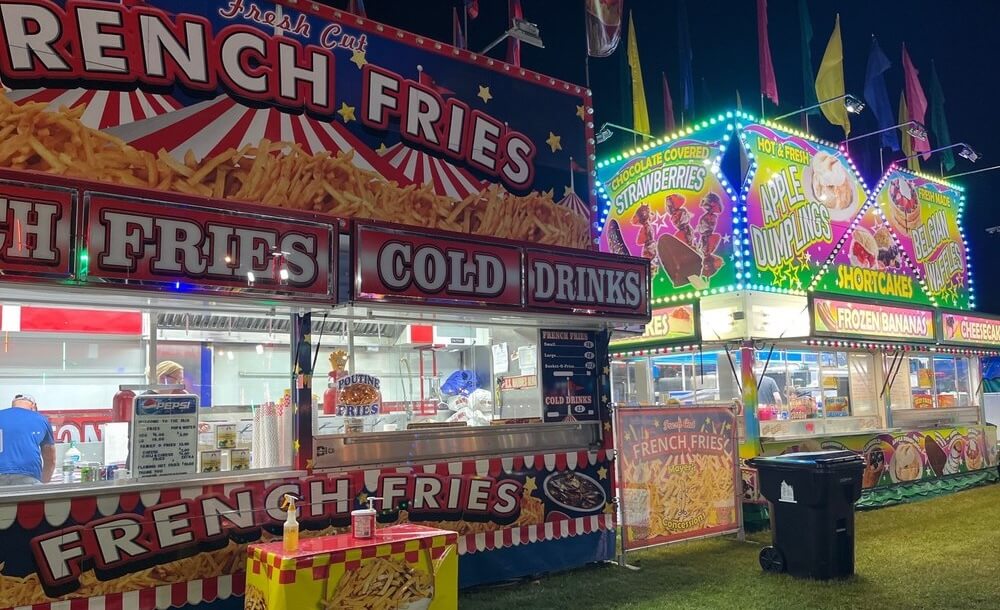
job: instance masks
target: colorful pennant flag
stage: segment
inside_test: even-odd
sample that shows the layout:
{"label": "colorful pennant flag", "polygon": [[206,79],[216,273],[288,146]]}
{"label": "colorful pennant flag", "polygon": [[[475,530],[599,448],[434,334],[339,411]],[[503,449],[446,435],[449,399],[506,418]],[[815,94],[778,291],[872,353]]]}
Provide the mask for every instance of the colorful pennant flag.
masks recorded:
{"label": "colorful pennant flag", "polygon": [[650,130],[648,112],[645,97],[636,37],[633,20],[630,12],[627,48],[631,79],[633,122],[633,128],[640,133],[649,134]]}
{"label": "colorful pennant flag", "polygon": [[667,132],[672,132],[676,130],[676,123],[674,115],[672,95],[670,91],[668,82],[665,73],[661,73],[662,77],[664,114],[664,130]]}
{"label": "colorful pennant flag", "polygon": [[686,0],[681,0],[678,4],[678,35],[682,105],[682,111],[689,114],[693,114],[694,108],[693,54],[691,45],[686,6]]}
{"label": "colorful pennant flag", "polygon": [[[907,167],[913,171],[919,171],[920,167],[919,159],[914,154],[913,139],[907,131],[907,127],[904,126],[900,128],[902,141],[902,152],[905,157],[909,157],[907,160]],[[898,121],[900,125],[904,125],[912,119],[907,107],[905,91],[900,96]]]}
{"label": "colorful pennant flag", "polygon": [[864,88],[864,99],[876,118],[879,129],[886,129],[880,135],[881,146],[888,147],[894,151],[900,151],[900,143],[898,135],[893,128],[895,119],[887,89],[884,74],[891,66],[889,59],[882,51],[875,38],[873,36],[872,45],[867,64]]}
{"label": "colorful pennant flag", "polygon": [[365,5],[363,0],[349,0],[348,4],[347,11],[359,16],[363,17],[367,17]]}
{"label": "colorful pennant flag", "polygon": [[836,102],[824,103],[821,107],[822,112],[830,123],[841,126],[844,130],[846,138],[850,132],[850,122],[846,108],[842,102],[845,92],[843,62],[843,51],[839,18],[839,13],[836,18],[835,25],[823,57],[817,76],[815,87],[817,97],[820,102],[837,98]]}
{"label": "colorful pennant flag", "polygon": [[588,54],[592,57],[606,57],[612,54],[617,47],[621,36],[621,28],[623,0],[585,0],[587,39]]}
{"label": "colorful pennant flag", "polygon": [[[812,61],[811,46],[813,38],[813,30],[806,0],[799,0],[800,34],[803,92],[803,107],[815,106],[818,102],[814,88],[815,74]],[[804,114],[816,114],[820,112],[819,108],[812,108]]]}
{"label": "colorful pennant flag", "polygon": [[460,21],[457,7],[453,7],[453,46],[464,49],[467,48],[466,38],[463,30],[461,21]]}
{"label": "colorful pennant flag", "polygon": [[[902,49],[902,57],[904,76],[904,89],[909,116],[924,125],[928,103],[919,80],[919,72],[912,63],[904,43]],[[921,153],[924,160],[929,159],[930,143],[929,138],[922,140],[913,141],[914,150]]]}
{"label": "colorful pennant flag", "polygon": [[[507,40],[508,41],[506,62],[517,66],[521,66],[520,40],[510,35]],[[520,0],[508,0],[508,28],[514,19],[523,20],[523,14]]]}
{"label": "colorful pennant flag", "polygon": [[769,45],[767,9],[767,0],[757,0],[758,53],[761,94],[771,100],[775,105],[779,104],[777,84]]}
{"label": "colorful pennant flag", "polygon": [[[931,73],[931,128],[935,137],[936,146],[940,148],[947,147],[952,145],[944,107],[945,100],[934,62],[932,60]],[[953,152],[950,148],[940,151],[943,167],[949,171],[955,167],[955,160]]]}

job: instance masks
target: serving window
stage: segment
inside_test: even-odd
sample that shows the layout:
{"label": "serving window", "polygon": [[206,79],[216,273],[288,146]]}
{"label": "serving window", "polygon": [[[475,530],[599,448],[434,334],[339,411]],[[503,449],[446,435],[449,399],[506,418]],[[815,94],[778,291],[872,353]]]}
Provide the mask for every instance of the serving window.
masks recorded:
{"label": "serving window", "polygon": [[[55,443],[54,472],[47,484],[87,484],[138,479],[142,471],[150,481],[166,476],[290,467],[292,463],[292,408],[290,402],[290,313],[282,309],[198,310],[144,308],[112,309],[89,304],[71,308],[54,305],[32,293],[8,292],[3,304],[0,358],[0,403],[6,408],[19,395],[18,407],[35,410],[49,421]],[[142,417],[143,437],[138,434],[132,397],[187,401],[183,417],[150,411]],[[35,466],[6,462],[4,469],[32,472]],[[2,432],[8,441],[21,431],[10,426]]]}
{"label": "serving window", "polygon": [[768,361],[768,352],[762,350],[756,354],[755,373],[759,381],[758,412],[762,437],[779,437],[850,433],[882,426],[876,383],[875,360],[874,354],[831,350],[775,350]]}
{"label": "serving window", "polygon": [[729,355],[722,349],[654,356],[619,357],[612,360],[612,401],[623,406],[656,405],[690,406],[709,403],[728,402],[740,397],[739,385],[733,371],[739,371],[740,359],[738,351],[731,351]]}
{"label": "serving window", "polygon": [[323,394],[316,412],[316,430],[319,435],[391,432],[429,428],[487,426],[512,420],[542,422],[543,416],[538,350],[538,329],[439,322],[413,324],[402,322],[346,321],[333,335],[321,338],[314,376],[316,392]]}

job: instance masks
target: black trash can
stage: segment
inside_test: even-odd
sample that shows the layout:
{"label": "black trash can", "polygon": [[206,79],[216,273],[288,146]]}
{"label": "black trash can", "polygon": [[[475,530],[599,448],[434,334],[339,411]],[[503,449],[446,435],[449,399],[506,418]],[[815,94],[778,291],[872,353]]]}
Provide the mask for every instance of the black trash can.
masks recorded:
{"label": "black trash can", "polygon": [[760,564],[766,571],[785,572],[798,577],[826,580],[851,576],[854,572],[854,504],[860,498],[862,486],[863,458],[850,451],[823,451],[750,459],[749,464],[758,469],[761,494],[772,504],[772,546],[761,549]]}

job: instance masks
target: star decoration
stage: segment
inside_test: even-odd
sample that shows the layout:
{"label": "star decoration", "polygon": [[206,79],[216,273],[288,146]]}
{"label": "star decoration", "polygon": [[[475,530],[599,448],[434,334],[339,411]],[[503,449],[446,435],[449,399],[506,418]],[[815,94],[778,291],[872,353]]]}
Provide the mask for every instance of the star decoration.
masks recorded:
{"label": "star decoration", "polygon": [[379,146],[376,150],[376,151],[379,155],[383,155],[388,149],[384,142],[379,145]]}
{"label": "star decoration", "polygon": [[609,375],[610,371],[610,367],[608,366],[604,366],[602,370],[603,374],[605,375]]}
{"label": "star decoration", "polygon": [[363,493],[359,494],[357,498],[358,502],[361,506],[365,506],[367,502],[368,496],[366,493],[362,492]]}
{"label": "star decoration", "polygon": [[524,487],[524,491],[529,494],[537,490],[537,483],[535,477],[527,477],[525,481]]}
{"label": "star decoration", "polygon": [[610,400],[608,396],[607,395],[603,395],[601,398],[603,404],[607,404]]}
{"label": "star decoration", "polygon": [[630,432],[626,431],[624,433],[624,440],[628,442],[629,442],[632,440]]}
{"label": "star decoration", "polygon": [[597,470],[597,474],[598,474],[600,480],[605,480],[607,477],[608,472],[606,468],[602,466],[602,467]]}
{"label": "star decoration", "polygon": [[660,426],[660,422],[659,420],[655,420],[654,419],[653,424],[655,428],[659,428]]}
{"label": "star decoration", "polygon": [[548,137],[545,141],[550,147],[553,153],[557,151],[562,149],[561,142],[561,136],[559,136],[550,131]]}
{"label": "star decoration", "polygon": [[603,427],[605,432],[611,433],[611,426],[610,422],[604,422]]}
{"label": "star decoration", "polygon": [[307,459],[306,464],[306,469],[311,471],[314,467],[314,460],[310,458],[311,459]]}
{"label": "star decoration", "polygon": [[583,105],[577,105],[576,108],[576,116],[578,116],[581,120],[585,120],[585,109]]}
{"label": "star decoration", "polygon": [[341,116],[343,121],[347,123],[353,120],[356,120],[355,113],[355,108],[346,104],[346,102],[342,102],[341,108],[336,112]]}
{"label": "star decoration", "polygon": [[543,192],[543,195],[551,199],[554,199],[554,190],[555,189],[551,188],[546,191]]}
{"label": "star decoration", "polygon": [[488,103],[493,97],[490,90],[490,86],[485,86],[479,85],[478,88],[479,91],[477,95],[484,103]]}
{"label": "star decoration", "polygon": [[564,189],[563,197],[567,197],[572,194],[574,193],[574,192],[573,188],[569,186],[565,186]]}
{"label": "star decoration", "polygon": [[358,69],[362,69],[364,65],[368,63],[366,59],[366,53],[363,51],[355,50],[352,55],[350,61],[356,65]]}
{"label": "star decoration", "polygon": [[296,439],[293,444],[294,449],[297,453],[300,449],[300,441]]}
{"label": "star decoration", "polygon": [[727,234],[722,236],[722,241],[727,244],[729,243],[731,239],[730,235]]}
{"label": "star decoration", "polygon": [[603,510],[603,514],[609,515],[614,514],[615,511],[614,504],[610,502],[607,502]]}

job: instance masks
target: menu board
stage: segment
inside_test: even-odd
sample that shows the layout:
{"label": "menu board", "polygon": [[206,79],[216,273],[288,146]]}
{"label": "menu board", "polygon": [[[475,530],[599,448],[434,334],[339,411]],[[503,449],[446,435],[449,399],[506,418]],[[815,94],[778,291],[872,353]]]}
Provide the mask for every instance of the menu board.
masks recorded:
{"label": "menu board", "polygon": [[588,331],[541,330],[541,372],[544,391],[544,421],[549,422],[576,421],[595,421],[599,419],[598,406],[598,384],[596,346],[596,332]]}
{"label": "menu board", "polygon": [[198,396],[189,394],[143,394],[135,397],[133,401],[132,461],[131,468],[138,478],[192,474],[197,471],[198,443]]}
{"label": "menu board", "polygon": [[734,256],[742,256],[742,250],[734,249],[733,230],[734,193],[718,166],[728,134],[725,123],[713,121],[714,125],[632,156],[619,156],[598,165],[599,192],[603,198],[600,249],[605,252],[642,257],[650,260],[652,279],[651,296],[655,299],[736,284],[738,265]]}
{"label": "menu board", "polygon": [[746,208],[750,246],[753,254],[755,270],[744,276],[746,283],[767,285],[794,290],[806,290],[845,236],[868,197],[864,183],[846,154],[834,147],[812,139],[795,135],[770,126],[755,124],[742,128],[740,135],[745,151],[753,162],[743,190]]}
{"label": "menu board", "polygon": [[820,298],[814,298],[812,302],[812,321],[814,334],[838,337],[857,337],[896,341],[910,341],[931,342],[935,341],[934,313],[929,310],[888,306],[879,304],[852,302]]}

